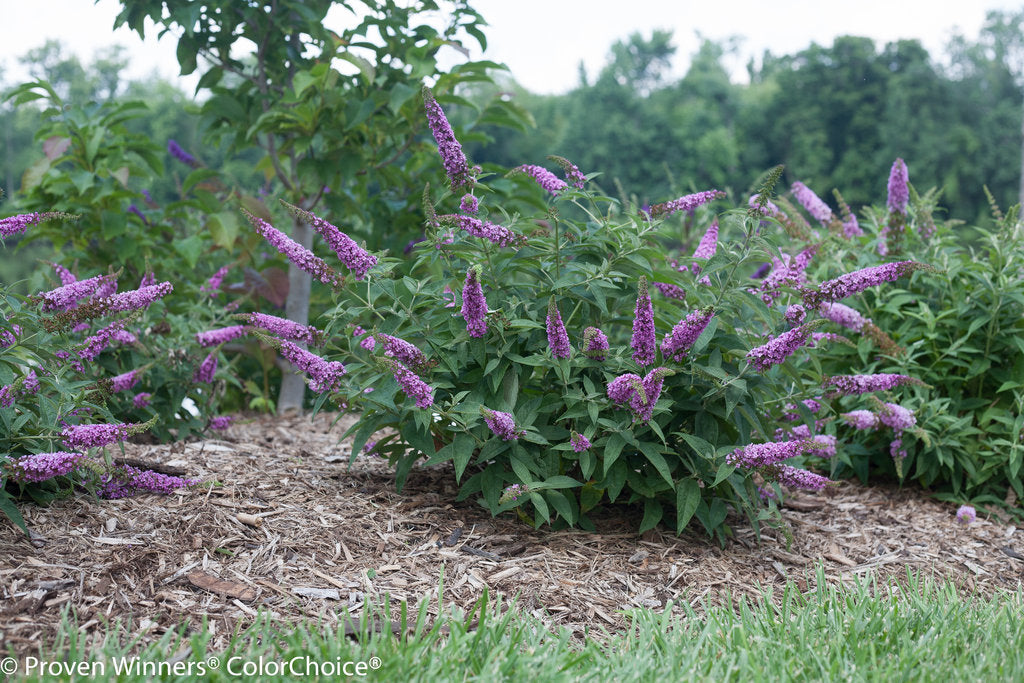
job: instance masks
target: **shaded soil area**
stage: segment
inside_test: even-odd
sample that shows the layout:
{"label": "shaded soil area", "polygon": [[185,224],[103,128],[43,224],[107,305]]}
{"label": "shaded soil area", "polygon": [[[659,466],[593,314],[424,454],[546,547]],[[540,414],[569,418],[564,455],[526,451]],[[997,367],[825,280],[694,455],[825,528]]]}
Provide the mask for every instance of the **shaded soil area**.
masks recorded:
{"label": "shaded soil area", "polygon": [[408,601],[411,609],[426,599],[436,617],[440,575],[444,574],[442,601],[468,609],[485,591],[519,599],[520,608],[582,636],[586,629],[618,629],[626,625],[624,610],[641,606],[662,610],[669,603],[719,603],[796,581],[801,590],[814,590],[819,562],[828,583],[872,575],[883,581],[906,579],[907,568],[953,582],[966,592],[988,596],[1002,589],[1018,590],[1024,577],[1024,532],[997,519],[981,517],[967,528],[955,522],[955,507],[932,500],[920,491],[844,483],[819,494],[791,496],[784,507],[785,529],[763,531],[760,543],[743,520],[732,520],[737,535],[724,550],[701,533],[687,531],[679,537],[659,529],[636,535],[638,520],[609,515],[597,518],[598,532],[534,530],[511,516],[495,518],[472,502],[455,503],[456,485],[450,467],[414,468],[402,493],[396,492],[391,468],[380,457],[359,455],[349,469],[349,444],[338,439],[354,418],[323,415],[315,417],[255,417],[201,442],[158,446],[127,444],[127,457],[186,470],[187,475],[221,483],[168,496],[149,495],[107,502],[80,495],[45,507],[22,505],[33,536],[0,522],[0,650],[25,655],[52,644],[63,609],[74,608],[82,634],[98,643],[109,624],[119,621],[145,643],[182,624],[198,630],[206,618],[214,649],[223,647],[237,629],[251,623],[262,608],[284,623],[310,618],[337,626],[344,609],[385,600]]}

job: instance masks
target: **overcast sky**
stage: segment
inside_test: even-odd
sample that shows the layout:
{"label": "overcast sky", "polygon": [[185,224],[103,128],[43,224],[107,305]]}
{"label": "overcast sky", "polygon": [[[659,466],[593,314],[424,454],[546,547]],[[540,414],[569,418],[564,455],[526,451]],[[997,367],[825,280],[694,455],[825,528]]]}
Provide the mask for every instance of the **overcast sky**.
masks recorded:
{"label": "overcast sky", "polygon": [[[648,36],[653,29],[672,29],[678,49],[673,72],[681,76],[699,43],[697,34],[713,39],[742,36],[741,51],[728,65],[736,80],[742,80],[748,59],[770,49],[776,55],[794,53],[814,42],[828,46],[837,35],[871,36],[879,46],[898,38],[919,39],[935,58],[954,32],[975,38],[989,9],[1018,10],[1024,8],[1022,0],[783,0],[717,0],[713,2],[688,0],[469,0],[488,22],[488,52],[482,56],[477,50],[472,56],[507,63],[518,82],[536,93],[564,92],[577,84],[580,61],[593,77],[605,62],[611,44],[637,30]],[[169,78],[177,74],[174,41],[168,37],[159,42],[152,36],[143,44],[135,34],[124,29],[114,33],[111,28],[120,4],[113,0],[0,0],[0,67],[7,85],[25,77],[16,59],[48,38],[59,39],[68,51],[88,62],[96,48],[122,43],[131,50],[130,76],[140,77],[156,70]]]}

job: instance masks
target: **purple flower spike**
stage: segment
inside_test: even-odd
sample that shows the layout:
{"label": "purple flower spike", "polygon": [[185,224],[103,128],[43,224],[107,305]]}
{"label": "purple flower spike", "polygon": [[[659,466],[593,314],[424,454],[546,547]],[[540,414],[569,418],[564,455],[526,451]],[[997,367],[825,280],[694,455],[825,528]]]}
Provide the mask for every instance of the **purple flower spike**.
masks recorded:
{"label": "purple flower spike", "polygon": [[824,303],[819,306],[818,311],[823,317],[844,327],[858,332],[862,330],[865,324],[871,322],[854,309],[841,303],[834,302],[830,303]]}
{"label": "purple flower spike", "polygon": [[653,315],[653,309],[646,276],[641,276],[638,287],[638,296],[635,311],[631,344],[633,351],[633,360],[642,367],[652,364],[655,358],[656,338]]}
{"label": "purple flower spike", "polygon": [[466,157],[459,142],[456,137],[446,116],[430,89],[424,86],[422,91],[429,127],[438,146],[438,150],[450,182],[450,187],[453,192],[464,186],[471,186],[474,182]]}
{"label": "purple flower spike", "polygon": [[582,452],[592,447],[591,443],[587,438],[587,437],[572,430],[570,441],[573,451],[577,453]]}
{"label": "purple flower spike", "polygon": [[211,419],[209,425],[209,429],[215,431],[222,431],[228,428],[234,420],[234,416],[229,415],[227,416],[216,416]]}
{"label": "purple flower spike", "polygon": [[452,218],[457,226],[470,234],[487,240],[501,247],[512,245],[521,241],[521,237],[508,228],[469,216],[445,216],[445,218]]}
{"label": "purple flower spike", "polygon": [[527,175],[534,179],[543,189],[553,195],[558,195],[567,188],[567,183],[556,176],[545,168],[534,165],[521,165],[512,170],[510,173],[522,173]]}
{"label": "purple flower spike", "polygon": [[653,286],[665,297],[679,301],[685,301],[685,290],[681,287],[677,285],[669,283],[653,282]]}
{"label": "purple flower spike", "polygon": [[765,372],[775,365],[781,364],[798,349],[806,344],[811,335],[811,331],[808,325],[801,325],[772,339],[768,343],[750,350],[746,356],[758,372]]}
{"label": "purple flower spike", "polygon": [[415,373],[400,363],[390,358],[385,358],[380,360],[392,373],[394,378],[401,387],[408,397],[415,399],[418,408],[429,408],[433,403],[433,389],[428,385]]}
{"label": "purple flower spike", "polygon": [[406,366],[418,371],[428,367],[428,363],[422,351],[412,344],[402,339],[382,333],[374,334],[376,341],[383,345],[385,357],[393,358]]}
{"label": "purple flower spike", "polygon": [[133,370],[115,376],[111,379],[112,383],[112,391],[115,393],[128,390],[135,386],[138,382],[138,375],[137,370]]}
{"label": "purple flower spike", "polygon": [[571,348],[567,332],[556,304],[552,296],[549,301],[546,323],[547,335],[549,347],[554,358],[568,359],[571,355]]}
{"label": "purple flower spike", "polygon": [[140,409],[148,406],[152,398],[152,394],[148,392],[143,392],[136,394],[133,398],[133,406]]}
{"label": "purple flower spike", "polygon": [[361,247],[346,234],[334,225],[310,212],[291,205],[286,202],[282,202],[293,214],[308,223],[322,236],[341,262],[352,272],[356,280],[363,280],[367,273],[378,262],[378,258]]}
{"label": "purple flower spike", "polygon": [[592,326],[585,328],[583,338],[583,352],[585,356],[598,361],[605,361],[609,348],[608,337],[598,328]]}
{"label": "purple flower spike", "polygon": [[559,156],[549,155],[548,158],[560,166],[563,170],[565,174],[565,179],[567,183],[580,190],[584,189],[586,179],[578,167],[567,159]]}
{"label": "purple flower spike", "polygon": [[63,266],[59,264],[50,262],[50,264],[54,269],[61,281],[62,285],[68,285],[77,281],[77,277]]}
{"label": "purple flower spike", "polygon": [[227,265],[220,268],[208,280],[205,284],[200,287],[200,292],[209,293],[211,297],[216,297],[224,277],[225,277],[231,266]]}
{"label": "purple flower spike", "polygon": [[894,403],[883,403],[881,409],[877,412],[879,422],[891,428],[898,434],[907,429],[911,429],[916,423],[916,418],[913,411]]}
{"label": "purple flower spike", "polygon": [[102,476],[97,495],[102,498],[109,499],[123,498],[139,493],[154,493],[171,494],[175,489],[184,488],[196,484],[198,480],[188,479],[140,469],[129,465],[123,465],[115,468],[108,474]]}
{"label": "purple flower spike", "polygon": [[106,313],[119,312],[126,312],[145,308],[174,290],[169,280],[159,284],[119,293],[97,301],[98,308]]}
{"label": "purple flower spike", "polygon": [[716,253],[719,234],[719,225],[717,220],[714,220],[708,228],[699,243],[693,255],[696,258],[710,259]]}
{"label": "purple flower spike", "polygon": [[878,417],[872,412],[868,410],[857,410],[845,413],[840,416],[848,425],[858,430],[867,430],[877,428],[879,424]]}
{"label": "purple flower spike", "polygon": [[460,205],[460,211],[466,214],[477,214],[479,206],[478,200],[473,194],[466,194],[461,198]]}
{"label": "purple flower spike", "polygon": [[312,326],[305,326],[290,320],[263,313],[249,313],[245,319],[251,326],[265,330],[278,337],[289,340],[318,346],[323,343],[323,332]]}
{"label": "purple flower spike", "polygon": [[714,315],[714,311],[710,308],[704,308],[690,313],[685,319],[680,321],[664,339],[661,348],[663,358],[672,360],[676,362],[683,362],[689,350],[706,327]]}
{"label": "purple flower spike", "polygon": [[819,445],[807,440],[790,440],[792,441],[771,442],[756,444],[751,444],[735,450],[725,457],[729,464],[747,468],[754,468],[775,465],[782,461],[808,452],[813,454],[817,449]]}
{"label": "purple flower spike", "polygon": [[838,301],[863,291],[870,287],[894,281],[918,270],[931,269],[928,265],[912,261],[902,261],[900,262],[891,262],[854,271],[823,283],[816,289],[805,289],[802,293],[804,304],[809,308],[817,308],[821,303]]}
{"label": "purple flower spike", "polygon": [[203,361],[193,375],[193,382],[198,383],[208,383],[212,382],[215,375],[218,363],[217,350],[209,354]]}
{"label": "purple flower spike", "polygon": [[643,393],[643,380],[637,375],[633,373],[627,373],[617,377],[608,383],[607,390],[607,394],[610,399],[617,404],[621,404],[631,400],[637,392]]}
{"label": "purple flower spike", "polygon": [[921,386],[927,386],[922,381],[912,377],[900,374],[881,373],[879,374],[845,375],[828,377],[823,383],[823,387],[833,387],[830,397],[845,395],[854,395],[889,390],[902,385],[911,384]]}
{"label": "purple flower spike", "polygon": [[821,490],[827,487],[832,481],[826,477],[804,470],[787,465],[779,465],[774,472],[774,477],[781,484],[793,488],[804,490]]}
{"label": "purple flower spike", "polygon": [[515,440],[526,434],[525,431],[517,428],[513,416],[509,413],[498,411],[494,411],[481,406],[480,411],[484,418],[487,426],[493,433],[506,441]]}
{"label": "purple flower spike", "polygon": [[474,265],[467,272],[462,295],[463,300],[461,314],[467,325],[467,330],[470,336],[478,338],[485,336],[486,328],[487,303],[482,288],[480,277],[482,270],[480,266]]}
{"label": "purple flower spike", "polygon": [[132,432],[132,428],[141,426],[136,424],[89,424],[85,425],[67,426],[61,432],[64,445],[72,449],[82,449],[100,447],[125,440]]}
{"label": "purple flower spike", "polygon": [[219,345],[238,338],[247,334],[250,329],[244,325],[236,325],[223,328],[219,328],[202,332],[196,334],[197,341],[201,347],[205,348]]}
{"label": "purple flower spike", "polygon": [[10,476],[12,480],[24,483],[32,483],[45,481],[58,476],[64,476],[76,469],[85,457],[83,453],[59,451],[26,455],[19,457],[10,464]]}
{"label": "purple flower spike", "polygon": [[167,145],[168,152],[176,159],[192,168],[198,168],[200,165],[198,161],[193,156],[188,153],[173,139],[169,139]]}
{"label": "purple flower spike", "polygon": [[828,225],[834,221],[835,217],[832,211],[825,202],[818,197],[813,191],[804,184],[798,181],[793,183],[792,190],[796,198],[799,202],[813,217],[824,225]]}
{"label": "purple flower spike", "polygon": [[652,205],[650,209],[651,218],[660,216],[667,217],[679,211],[691,211],[702,205],[719,198],[726,197],[725,193],[717,190],[709,190],[687,195],[674,200],[658,204]]}
{"label": "purple flower spike", "polygon": [[104,282],[113,279],[114,275],[102,275],[78,281],[74,281],[55,289],[37,295],[42,302],[43,311],[65,310],[75,307],[80,300],[92,296]]}
{"label": "purple flower spike", "polygon": [[290,362],[309,376],[309,388],[313,391],[319,393],[326,391],[335,391],[340,387],[341,378],[346,372],[344,365],[336,361],[330,362],[288,341],[280,341],[280,347],[281,355]]}
{"label": "purple flower spike", "polygon": [[22,233],[31,225],[35,225],[46,220],[54,218],[63,218],[68,216],[57,212],[35,212],[27,214],[21,214],[0,219],[0,239]]}
{"label": "purple flower spike", "polygon": [[888,183],[888,188],[887,208],[892,213],[896,213],[905,214],[909,198],[909,192],[908,185],[909,179],[907,166],[902,158],[897,158],[893,164],[891,170]]}
{"label": "purple flower spike", "polygon": [[258,233],[262,236],[280,253],[284,255],[300,269],[326,284],[331,285],[339,285],[342,281],[341,276],[328,266],[324,260],[316,256],[312,252],[288,237],[265,221],[243,209],[243,211]]}

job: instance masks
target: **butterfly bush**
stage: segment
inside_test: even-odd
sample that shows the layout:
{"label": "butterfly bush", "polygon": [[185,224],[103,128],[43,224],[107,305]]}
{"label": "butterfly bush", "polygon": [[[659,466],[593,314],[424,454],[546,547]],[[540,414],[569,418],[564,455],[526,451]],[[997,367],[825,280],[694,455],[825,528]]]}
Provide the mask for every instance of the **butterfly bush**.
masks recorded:
{"label": "butterfly bush", "polygon": [[[625,211],[598,193],[570,160],[552,157],[565,179],[527,164],[516,166],[547,190],[543,208],[535,213],[539,193],[529,184],[500,182],[500,193],[469,163],[439,102],[425,90],[423,111],[436,143],[449,187],[423,190],[424,239],[402,253],[380,255],[361,283],[328,280],[334,304],[317,326],[348,342],[325,344],[322,356],[300,356],[296,346],[267,332],[254,331],[310,375],[317,407],[357,411],[360,418],[349,431],[353,452],[386,438],[399,486],[417,462],[450,463],[462,499],[476,500],[496,515],[515,507],[523,520],[591,527],[595,509],[626,503],[643,506],[642,531],[662,522],[679,531],[693,523],[724,540],[730,508],[753,520],[779,514],[775,503],[764,503],[757,486],[821,488],[829,479],[804,467],[842,454],[835,430],[846,425],[823,414],[813,426],[765,418],[809,396],[822,397],[822,379],[810,357],[821,349],[809,346],[822,320],[817,307],[841,292],[805,272],[818,245],[804,244],[778,266],[773,286],[794,300],[768,308],[749,290],[752,265],[771,261],[778,219],[725,206],[726,194],[713,189],[651,204],[650,209]],[[669,253],[679,212],[703,235],[692,256]],[[672,296],[650,297],[650,283],[685,285],[686,309]],[[768,207],[782,168],[769,172],[754,207]],[[781,426],[803,437],[766,446],[763,441]],[[786,306],[802,306],[804,320],[794,329],[784,316]],[[715,255],[713,279],[692,264]],[[851,294],[863,283],[850,277],[840,280]],[[336,363],[334,374],[312,381],[328,363]],[[465,195],[487,197],[487,202],[469,202]],[[765,372],[785,363],[786,372]]]}

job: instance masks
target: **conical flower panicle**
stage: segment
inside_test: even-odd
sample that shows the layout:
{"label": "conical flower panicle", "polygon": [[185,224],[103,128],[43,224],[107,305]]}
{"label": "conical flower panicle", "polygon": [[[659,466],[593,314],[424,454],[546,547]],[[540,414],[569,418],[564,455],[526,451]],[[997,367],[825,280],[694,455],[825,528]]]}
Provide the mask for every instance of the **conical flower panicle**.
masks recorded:
{"label": "conical flower panicle", "polygon": [[546,322],[547,337],[550,350],[555,358],[568,359],[571,355],[571,348],[567,332],[553,296],[549,301]]}
{"label": "conical flower panicle", "polygon": [[794,328],[770,340],[765,344],[754,348],[749,351],[746,357],[758,372],[765,372],[775,365],[781,364],[798,349],[807,344],[812,332],[816,325],[812,322]]}
{"label": "conical flower panicle", "polygon": [[438,151],[447,174],[452,192],[458,192],[460,188],[471,187],[475,182],[461,145],[457,139],[443,110],[428,87],[424,86],[422,92],[429,127],[438,146]]}
{"label": "conical flower panicle", "polygon": [[838,301],[863,291],[872,286],[894,281],[919,270],[936,270],[927,264],[911,261],[891,262],[854,271],[823,283],[817,289],[811,288],[802,290],[803,304],[809,308],[818,308],[822,303]]}
{"label": "conical flower panicle", "polygon": [[290,238],[265,221],[246,210],[241,209],[259,234],[280,253],[286,256],[295,266],[324,283],[333,286],[337,286],[343,283],[343,278],[331,268],[327,264],[324,260],[316,256],[312,252]]}
{"label": "conical flower panicle", "polygon": [[797,181],[792,184],[792,190],[795,197],[808,212],[813,217],[825,226],[828,226],[836,220],[831,208],[807,186],[801,182]]}
{"label": "conical flower panicle", "polygon": [[719,198],[723,198],[727,195],[723,192],[713,189],[686,195],[674,200],[657,204],[651,206],[649,213],[652,218],[661,217],[667,217],[679,211],[691,211],[702,205]]}
{"label": "conical flower panicle", "polygon": [[312,226],[325,240],[330,248],[334,251],[341,262],[352,271],[356,280],[362,280],[370,269],[378,263],[377,257],[371,254],[361,247],[346,234],[329,222],[308,211],[302,209],[287,202],[280,200],[283,205],[296,217]]}
{"label": "conical flower panicle", "polygon": [[408,397],[415,399],[417,408],[429,408],[433,403],[433,389],[414,372],[393,358],[377,358],[378,363],[391,372],[395,380],[402,388]]}
{"label": "conical flower panicle", "polygon": [[683,362],[689,350],[706,327],[714,315],[713,309],[709,307],[690,312],[687,317],[679,322],[665,337],[662,343],[661,350],[663,358],[672,360],[676,362]]}
{"label": "conical flower panicle", "polygon": [[631,347],[633,351],[633,360],[642,367],[652,364],[655,358],[656,338],[653,315],[653,308],[646,276],[641,276],[638,286],[638,295],[635,312],[631,342]]}
{"label": "conical flower panicle", "polygon": [[562,180],[546,169],[535,165],[523,164],[511,170],[508,175],[521,174],[527,175],[536,181],[538,185],[552,195],[557,195],[564,191],[568,186],[566,182]]}
{"label": "conical flower panicle", "polygon": [[609,347],[608,337],[598,328],[591,326],[584,329],[583,338],[583,354],[588,357],[595,360],[602,361],[606,360]]}
{"label": "conical flower panicle", "polygon": [[485,336],[486,328],[487,303],[482,288],[480,277],[482,271],[480,265],[475,265],[468,269],[462,294],[463,304],[460,312],[466,322],[469,335],[477,338]]}

